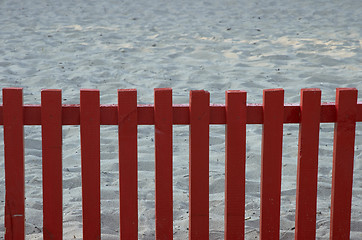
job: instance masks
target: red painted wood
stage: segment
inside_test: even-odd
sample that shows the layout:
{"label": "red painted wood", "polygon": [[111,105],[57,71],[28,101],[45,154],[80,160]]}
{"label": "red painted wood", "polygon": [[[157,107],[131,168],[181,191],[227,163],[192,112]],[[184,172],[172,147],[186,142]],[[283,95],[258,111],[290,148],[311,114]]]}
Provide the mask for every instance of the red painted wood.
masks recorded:
{"label": "red painted wood", "polygon": [[155,181],[156,179],[155,188],[156,192],[155,199],[156,203],[155,207],[156,213],[155,212],[156,220],[156,239],[173,239],[173,194],[172,181],[173,183],[172,174],[172,154],[173,150],[172,137],[172,89],[154,89],[154,100],[155,104],[154,108],[155,126]]}
{"label": "red painted wood", "polygon": [[80,127],[81,149],[81,161],[82,183],[82,202],[83,224],[83,239],[101,239],[101,232],[100,197],[100,109],[99,90],[87,90],[85,89],[80,91]]}
{"label": "red painted wood", "polygon": [[[282,123],[301,123],[299,159],[296,222],[296,237],[309,233],[300,229],[315,224],[314,203],[316,167],[311,167],[314,171],[309,170],[308,164],[318,164],[307,154],[318,154],[312,147],[303,147],[313,143],[315,149],[317,138],[309,136],[316,133],[311,122],[305,120],[307,114],[313,116],[313,126],[316,126],[318,115],[315,110],[306,110],[307,106],[311,107],[309,96],[302,99],[301,106],[283,104],[283,90],[266,90],[264,98],[264,105],[250,104],[246,106],[246,124],[257,124],[264,123],[261,189],[261,238],[279,238],[279,232]],[[45,99],[41,105],[22,106],[22,89],[3,89],[4,106],[0,106],[0,124],[4,125],[6,184],[5,224],[7,228],[6,239],[13,239],[18,234],[20,239],[24,239],[24,214],[14,214],[14,209],[24,211],[24,176],[23,125],[42,125],[43,137],[43,159],[58,158],[57,163],[44,160],[44,168],[59,172],[61,166],[61,125],[80,125],[83,130],[85,125],[92,126],[93,119],[83,117],[85,105],[61,105],[60,92],[44,90],[41,96]],[[174,105],[169,112],[172,124],[190,124],[190,238],[201,239],[208,238],[208,176],[208,161],[206,175],[206,159],[208,160],[208,137],[209,124],[228,124],[229,105],[213,105],[209,107],[209,93],[202,91],[193,91],[190,97],[190,105]],[[120,164],[121,224],[121,236],[125,239],[137,239],[137,124],[166,126],[165,119],[157,120],[157,105],[137,105],[136,90],[121,90],[119,94],[119,105],[103,105],[98,108],[98,135],[100,124],[110,125],[119,124]],[[332,122],[337,121],[335,131],[334,157],[331,216],[331,239],[349,238],[352,185],[355,121],[362,121],[362,103],[357,103],[357,89],[337,89],[337,103],[320,104],[319,122]],[[44,226],[49,225],[51,219],[58,219],[59,226],[59,217],[46,217],[52,209],[60,208],[56,200],[50,205],[48,200],[44,200]],[[56,173],[51,176],[44,174],[44,179],[55,179],[53,180],[44,180],[44,199],[50,198],[50,185],[62,178]],[[226,237],[229,228],[227,224],[234,221],[225,221]],[[54,198],[59,200],[59,191],[54,190]],[[161,162],[164,157],[159,157],[156,164]],[[161,223],[160,210],[157,218]],[[306,189],[302,185],[314,186]],[[44,238],[49,235],[44,230]],[[166,185],[159,180],[160,186]],[[98,219],[92,223],[98,225]],[[159,222],[158,227],[165,226]],[[311,137],[310,142],[304,139]],[[205,141],[207,136],[207,152]],[[203,113],[204,105],[207,112]],[[158,209],[163,209],[160,203]],[[55,215],[60,215],[54,209]],[[226,194],[231,192],[229,187]],[[82,123],[85,118],[87,124]],[[156,230],[159,234],[163,230]],[[302,94],[308,95],[305,90]],[[15,164],[13,159],[19,162]],[[229,137],[234,134],[228,133]],[[19,231],[13,230],[23,228]]]}
{"label": "red painted wood", "polygon": [[120,205],[120,236],[122,240],[134,240],[138,239],[138,215],[137,184],[137,93],[135,89],[128,90],[118,90],[118,123],[119,129],[118,133],[119,141],[119,159]]}
{"label": "red painted wood", "polygon": [[319,136],[321,91],[318,89],[301,89],[301,121],[299,129],[298,159],[297,178],[296,203],[295,234],[295,239],[301,240],[308,239],[315,239],[316,229],[316,218],[317,196],[318,163]]}
{"label": "red painted wood", "polygon": [[62,204],[62,119],[61,90],[41,90],[41,111],[42,133],[42,164],[43,186],[43,238],[46,240],[61,240],[63,235],[63,227],[62,223],[63,219]]}
{"label": "red painted wood", "polygon": [[350,233],[351,207],[352,196],[353,174],[354,155],[355,135],[356,105],[358,93],[356,89],[347,89],[339,88],[336,92],[336,100],[337,120],[335,124],[334,135],[333,163],[332,178],[331,211],[330,234],[330,239],[334,240],[339,239],[349,239]]}
{"label": "red painted wood", "polygon": [[209,117],[210,113],[209,108],[210,103],[209,97],[209,93],[205,91],[190,91],[190,122],[189,163],[189,240],[202,240],[209,239]]}
{"label": "red painted wood", "polygon": [[15,239],[20,240],[25,238],[25,197],[24,162],[24,139],[23,116],[23,108],[22,89],[18,88],[7,88],[3,90],[3,97],[4,137],[5,174],[5,240]]}
{"label": "red painted wood", "polygon": [[280,89],[274,89],[272,90],[263,90],[263,97],[264,122],[263,126],[261,161],[261,180],[260,193],[261,197],[260,208],[260,239],[279,239],[280,211],[281,178],[282,162],[283,123],[283,112],[284,90]]}
{"label": "red painted wood", "polygon": [[[62,112],[62,125],[80,125],[80,112],[79,105],[63,105]],[[137,114],[138,116],[137,125],[154,125],[154,106],[150,105],[138,105]],[[101,125],[118,125],[117,114],[117,105],[101,105]],[[26,105],[24,108],[24,125],[41,125],[40,109],[40,105]],[[189,105],[173,105],[173,124],[178,125],[189,125]],[[261,104],[247,104],[247,124],[263,124],[263,109]],[[284,123],[300,123],[300,105],[291,104],[286,104],[284,107]],[[210,105],[210,124],[225,124],[225,106],[221,105]],[[321,123],[334,122],[336,121],[336,112],[334,103],[322,103],[321,108]],[[356,122],[362,122],[362,104],[360,101],[357,105],[357,109]],[[2,110],[3,107],[0,104],[0,125],[3,125]]]}
{"label": "red painted wood", "polygon": [[225,240],[231,240],[244,239],[245,221],[244,223],[245,213],[245,165],[246,143],[246,99],[247,93],[243,91],[226,91],[226,133],[225,142],[226,146],[225,167],[225,226],[224,236]]}

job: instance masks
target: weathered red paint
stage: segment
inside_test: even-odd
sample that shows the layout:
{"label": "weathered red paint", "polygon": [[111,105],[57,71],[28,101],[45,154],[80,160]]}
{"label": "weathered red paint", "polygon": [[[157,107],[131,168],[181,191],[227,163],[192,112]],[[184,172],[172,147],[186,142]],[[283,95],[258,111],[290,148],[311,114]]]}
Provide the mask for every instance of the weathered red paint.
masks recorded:
{"label": "weathered red paint", "polygon": [[46,240],[59,240],[63,239],[63,226],[62,195],[63,188],[62,187],[62,119],[61,90],[42,90],[41,95],[41,108],[42,142],[42,157],[43,207],[43,238]]}
{"label": "weathered red paint", "polygon": [[347,89],[339,88],[336,92],[336,113],[337,113],[334,131],[333,165],[332,174],[331,212],[330,231],[330,239],[334,240],[341,239],[349,239],[350,233],[351,210],[353,175],[354,151],[355,138],[357,91],[356,89]]}
{"label": "weathered red paint", "polygon": [[118,90],[118,124],[119,128],[118,132],[119,148],[119,164],[120,210],[120,236],[121,240],[138,240],[138,204],[137,193],[138,189],[137,184],[137,111],[137,92],[133,89],[129,90]]}
{"label": "weathered red paint", "polygon": [[154,97],[155,137],[155,203],[156,239],[158,240],[169,239],[173,239],[173,192],[172,183],[173,182],[172,175],[172,155],[173,150],[172,131],[172,89],[154,89]]}
{"label": "weathered red paint", "polygon": [[205,240],[209,239],[209,93],[205,91],[190,91],[190,131],[189,154],[189,240]]}
{"label": "weathered red paint", "polygon": [[99,90],[80,90],[80,121],[81,155],[82,188],[82,203],[83,225],[83,239],[101,239],[101,224],[100,201],[100,113]]}
{"label": "weathered red paint", "polygon": [[308,239],[315,239],[316,229],[316,218],[317,196],[318,163],[319,136],[320,114],[321,91],[318,89],[303,89],[301,92],[301,120],[299,130],[298,158],[297,177],[296,204],[295,231],[295,239],[301,240]]}
{"label": "weathered red paint", "polygon": [[224,236],[225,240],[233,240],[244,239],[245,223],[245,167],[246,145],[246,92],[242,91],[226,91],[226,117],[225,156],[225,227]]}

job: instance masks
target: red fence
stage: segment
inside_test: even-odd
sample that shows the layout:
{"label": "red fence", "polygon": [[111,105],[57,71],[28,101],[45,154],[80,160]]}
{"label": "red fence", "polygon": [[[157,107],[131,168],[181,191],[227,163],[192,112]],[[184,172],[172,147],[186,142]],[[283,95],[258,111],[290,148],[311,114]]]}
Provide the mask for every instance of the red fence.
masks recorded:
{"label": "red fence", "polygon": [[24,239],[25,204],[24,169],[24,125],[42,125],[43,205],[43,227],[44,239],[62,239],[62,125],[80,125],[81,141],[83,232],[83,239],[100,239],[100,125],[118,125],[120,202],[120,231],[121,239],[131,240],[138,238],[137,169],[137,125],[155,125],[156,227],[156,239],[173,239],[172,142],[172,126],[178,124],[190,125],[189,194],[189,238],[194,240],[209,239],[209,124],[226,124],[225,187],[225,239],[244,239],[245,185],[245,164],[246,124],[263,124],[262,143],[260,228],[260,239],[279,239],[283,124],[292,123],[300,123],[295,226],[295,239],[315,239],[319,130],[320,122],[335,122],[331,203],[330,239],[349,239],[350,226],[353,171],[355,127],[357,121],[362,121],[362,103],[357,103],[357,89],[337,89],[336,103],[321,104],[321,91],[317,89],[302,89],[300,105],[284,105],[284,89],[264,90],[263,105],[246,104],[246,91],[226,91],[226,105],[210,105],[208,91],[190,91],[190,105],[172,105],[172,89],[155,89],[155,105],[137,105],[137,90],[118,90],[118,105],[100,105],[98,90],[80,90],[80,105],[61,105],[61,90],[43,90],[41,96],[41,105],[23,105],[22,89],[14,88],[3,89],[3,104],[0,108],[0,125],[4,125],[5,165],[5,226],[6,230],[5,239]]}

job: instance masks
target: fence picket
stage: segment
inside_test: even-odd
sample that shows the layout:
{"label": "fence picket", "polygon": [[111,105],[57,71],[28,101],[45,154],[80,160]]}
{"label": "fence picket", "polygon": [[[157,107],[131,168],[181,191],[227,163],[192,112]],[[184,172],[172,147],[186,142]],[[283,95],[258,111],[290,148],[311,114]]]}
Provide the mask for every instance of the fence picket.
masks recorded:
{"label": "fence picket", "polygon": [[137,91],[133,89],[128,90],[118,90],[118,124],[119,128],[118,132],[119,144],[119,169],[120,201],[120,238],[123,240],[138,240],[138,219],[137,178]]}
{"label": "fence picket", "polygon": [[356,120],[357,100],[358,93],[356,89],[347,89],[339,88],[336,92],[336,121],[334,131],[333,165],[332,174],[331,212],[330,233],[330,239],[334,240],[339,239],[349,239],[350,233],[351,210],[353,175],[354,152]]}
{"label": "fence picket", "polygon": [[24,138],[23,115],[23,96],[22,89],[16,88],[7,88],[3,90],[3,104],[4,138],[5,171],[5,238],[5,240],[17,239],[18,240],[25,239],[25,190],[24,167]]}
{"label": "fence picket", "polygon": [[315,239],[316,227],[317,188],[318,170],[318,160],[319,138],[321,90],[317,89],[301,89],[301,96],[300,106],[301,110],[301,117],[299,131],[298,158],[297,177],[296,204],[295,229],[295,239],[301,240],[306,239]]}
{"label": "fence picket", "polygon": [[281,176],[282,164],[282,149],[283,135],[284,89],[275,89],[271,90],[263,90],[263,124],[261,161],[261,175],[260,196],[261,200],[260,205],[260,239],[279,239],[280,213]]}
{"label": "fence picket", "polygon": [[61,240],[63,237],[63,228],[62,195],[63,188],[62,187],[62,115],[61,94],[61,90],[41,90],[41,114],[42,136],[42,159],[43,191],[43,238],[46,240]]}
{"label": "fence picket", "polygon": [[224,236],[225,240],[231,240],[244,239],[245,222],[244,218],[245,214],[245,164],[246,142],[246,92],[242,91],[226,91],[226,102],[225,106],[226,110],[226,131],[225,142],[226,146],[225,165],[225,224]]}
{"label": "fence picket", "polygon": [[155,140],[155,198],[156,206],[155,204],[156,232],[156,239],[173,239],[173,211],[172,164],[173,147],[172,140],[172,124],[173,120],[172,105],[172,89],[154,89],[154,98],[155,106],[154,104]]}
{"label": "fence picket", "polygon": [[80,114],[81,160],[82,184],[82,203],[83,225],[83,239],[101,239],[100,192],[100,113],[99,90],[84,90],[86,89],[80,91]]}
{"label": "fence picket", "polygon": [[189,240],[205,240],[209,239],[209,116],[210,118],[209,107],[210,103],[209,97],[209,93],[205,91],[190,91],[190,132],[189,153],[190,151],[189,160]]}

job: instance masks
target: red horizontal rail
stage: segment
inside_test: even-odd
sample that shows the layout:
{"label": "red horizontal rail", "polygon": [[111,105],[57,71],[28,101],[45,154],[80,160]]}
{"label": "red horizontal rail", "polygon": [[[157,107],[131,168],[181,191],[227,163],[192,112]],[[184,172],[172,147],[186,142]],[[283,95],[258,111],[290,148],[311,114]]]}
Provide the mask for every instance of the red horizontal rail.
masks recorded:
{"label": "red horizontal rail", "polygon": [[[62,105],[62,125],[80,125],[80,104],[74,105]],[[24,125],[41,125],[41,105],[24,105]],[[154,125],[154,105],[137,105],[137,125]],[[117,105],[100,105],[101,125],[118,125],[117,112]],[[173,105],[173,125],[189,125],[189,105]],[[263,124],[263,109],[262,104],[247,104],[247,124]],[[300,108],[299,104],[284,104],[284,123],[300,123]],[[210,124],[226,124],[225,115],[225,105],[210,105]],[[335,103],[321,103],[321,123],[336,122],[336,110]],[[362,102],[357,102],[357,109],[356,122],[362,122]],[[0,104],[0,125],[3,125],[3,106]]]}

